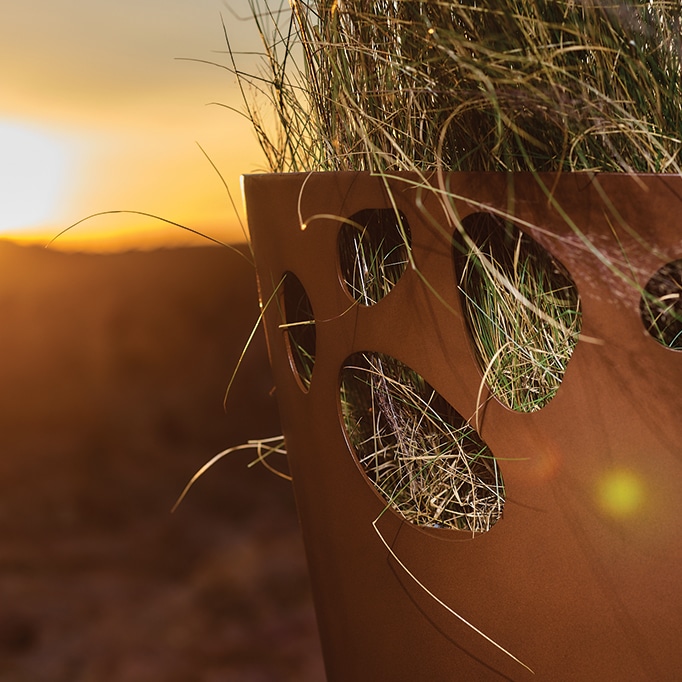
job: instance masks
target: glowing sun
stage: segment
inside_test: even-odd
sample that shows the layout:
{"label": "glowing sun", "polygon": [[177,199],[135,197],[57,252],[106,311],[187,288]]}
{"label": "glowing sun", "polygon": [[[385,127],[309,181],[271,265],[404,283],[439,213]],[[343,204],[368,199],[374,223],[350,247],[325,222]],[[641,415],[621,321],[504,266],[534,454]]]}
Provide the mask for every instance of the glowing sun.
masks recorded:
{"label": "glowing sun", "polygon": [[67,145],[56,136],[28,125],[0,120],[0,232],[11,232],[33,227],[40,227],[52,223],[64,197],[64,192],[67,185],[70,156]]}

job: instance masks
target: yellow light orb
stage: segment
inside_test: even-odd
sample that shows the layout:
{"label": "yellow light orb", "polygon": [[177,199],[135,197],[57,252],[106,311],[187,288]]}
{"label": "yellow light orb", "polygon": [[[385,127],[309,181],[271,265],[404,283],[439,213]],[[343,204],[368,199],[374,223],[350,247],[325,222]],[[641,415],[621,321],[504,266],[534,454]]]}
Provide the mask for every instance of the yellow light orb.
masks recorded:
{"label": "yellow light orb", "polygon": [[598,488],[598,499],[600,506],[605,513],[613,518],[620,519],[630,518],[640,512],[645,498],[645,488],[641,477],[629,470],[622,469],[610,471],[600,480]]}

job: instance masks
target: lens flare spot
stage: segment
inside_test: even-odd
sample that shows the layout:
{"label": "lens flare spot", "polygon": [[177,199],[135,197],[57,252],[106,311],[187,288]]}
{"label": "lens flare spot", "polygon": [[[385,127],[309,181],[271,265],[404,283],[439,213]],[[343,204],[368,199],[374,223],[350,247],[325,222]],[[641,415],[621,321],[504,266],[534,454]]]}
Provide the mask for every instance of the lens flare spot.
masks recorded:
{"label": "lens flare spot", "polygon": [[645,495],[644,484],[638,475],[628,470],[616,470],[606,473],[599,483],[598,490],[598,498],[600,506],[605,513],[615,519],[624,519],[632,517],[641,511]]}
{"label": "lens flare spot", "polygon": [[545,483],[555,478],[561,467],[561,455],[559,451],[550,444],[547,444],[543,447],[538,449],[530,459],[528,473],[532,478],[535,483]]}

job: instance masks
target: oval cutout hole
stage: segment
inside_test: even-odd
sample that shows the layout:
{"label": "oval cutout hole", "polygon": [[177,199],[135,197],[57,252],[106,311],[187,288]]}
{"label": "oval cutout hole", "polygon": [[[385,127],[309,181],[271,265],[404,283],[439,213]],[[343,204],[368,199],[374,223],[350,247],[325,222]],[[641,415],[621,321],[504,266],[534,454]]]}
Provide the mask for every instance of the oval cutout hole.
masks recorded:
{"label": "oval cutout hole", "polygon": [[640,301],[640,311],[643,323],[647,331],[654,339],[667,348],[678,351],[682,350],[682,259],[668,263],[660,268],[647,283]]}
{"label": "oval cutout hole", "polygon": [[350,355],[342,369],[340,393],[342,422],[351,448],[368,478],[388,505],[408,521],[418,526],[447,528],[479,533],[488,531],[502,516],[505,494],[502,476],[494,457],[472,426],[416,372],[394,358],[374,351]]}
{"label": "oval cutout hole", "polygon": [[281,299],[283,311],[283,322],[280,326],[284,331],[291,364],[303,389],[307,391],[310,385],[315,361],[316,347],[316,331],[314,314],[311,303],[301,282],[293,273],[287,272],[284,277],[283,292]]}
{"label": "oval cutout hole", "polygon": [[566,268],[542,246],[512,223],[489,213],[475,213],[461,221],[466,237],[459,233],[454,237],[453,252],[458,286],[470,339],[487,385],[494,396],[510,409],[522,412],[532,412],[545,406],[558,391],[581,329],[581,312],[580,299],[576,286]]}
{"label": "oval cutout hole", "polygon": [[340,269],[344,284],[350,295],[361,304],[368,306],[375,304],[388,294],[402,276],[407,266],[410,241],[410,230],[405,216],[390,209],[368,209],[356,213],[343,222],[339,231],[338,242]]}

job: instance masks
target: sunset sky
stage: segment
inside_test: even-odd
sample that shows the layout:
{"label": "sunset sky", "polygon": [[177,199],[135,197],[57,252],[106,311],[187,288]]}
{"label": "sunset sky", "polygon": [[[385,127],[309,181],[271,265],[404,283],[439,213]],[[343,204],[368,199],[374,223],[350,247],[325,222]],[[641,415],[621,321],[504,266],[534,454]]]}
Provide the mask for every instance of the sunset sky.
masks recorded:
{"label": "sunset sky", "polygon": [[[250,127],[240,116],[211,102],[241,107],[233,75],[222,69],[183,58],[228,63],[221,22],[223,16],[235,50],[258,50],[258,36],[249,20],[248,0],[34,0],[24,3],[3,3],[0,19],[0,237],[46,241],[68,225],[99,211],[126,210],[149,212],[205,232],[222,241],[242,240],[241,229],[219,178],[196,144],[200,143],[223,174],[240,206],[239,174],[263,169],[264,163]],[[89,219],[58,240],[56,247],[107,250],[200,242],[181,230],[126,214]]]}

